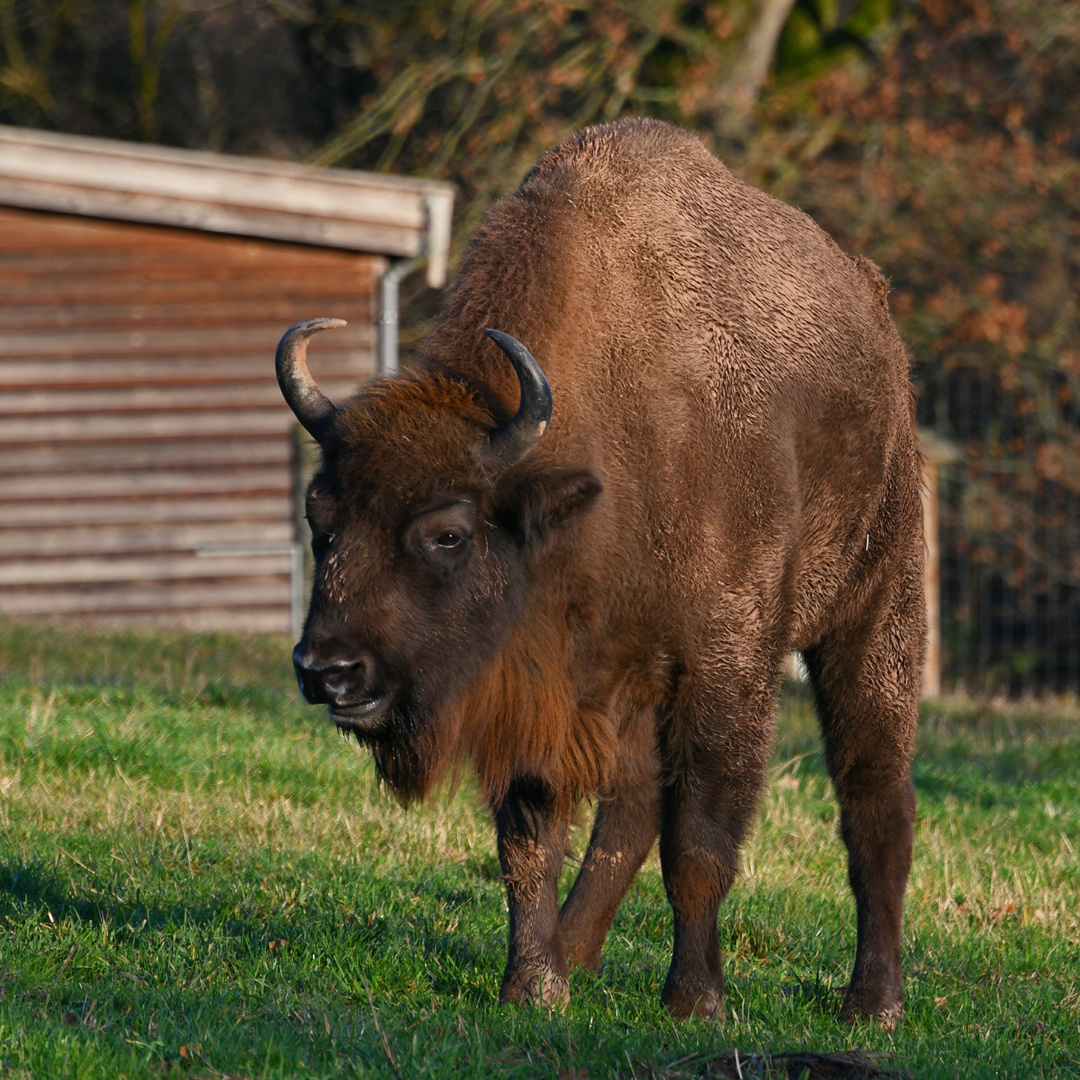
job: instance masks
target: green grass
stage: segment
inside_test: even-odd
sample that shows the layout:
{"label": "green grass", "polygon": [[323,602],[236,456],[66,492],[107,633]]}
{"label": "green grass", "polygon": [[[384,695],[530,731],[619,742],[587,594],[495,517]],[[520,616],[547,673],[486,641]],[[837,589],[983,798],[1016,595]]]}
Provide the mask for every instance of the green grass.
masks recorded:
{"label": "green grass", "polygon": [[657,1004],[669,956],[671,922],[654,853],[635,883],[613,929],[601,975],[572,975],[572,1003],[563,1014],[496,1007],[507,919],[490,822],[470,786],[406,813],[379,791],[365,755],[296,699],[284,640],[107,634],[0,625],[0,1077],[508,1077],[701,1076],[717,1054],[795,1050],[886,1052],[913,1077],[1080,1076],[1080,711],[1074,706],[1001,708],[949,702],[926,712],[915,771],[920,813],[905,932],[908,1015],[895,1033],[838,1023],[837,1014],[854,947],[854,921],[832,799],[809,706],[796,692],[784,698],[771,784],[739,880],[720,916],[729,985],[727,1022],[671,1022]]}

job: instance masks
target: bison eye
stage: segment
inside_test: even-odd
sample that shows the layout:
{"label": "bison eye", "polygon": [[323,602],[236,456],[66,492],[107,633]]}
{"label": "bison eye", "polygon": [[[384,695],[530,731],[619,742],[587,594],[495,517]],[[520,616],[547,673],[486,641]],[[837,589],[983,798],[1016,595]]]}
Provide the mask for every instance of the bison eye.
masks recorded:
{"label": "bison eye", "polygon": [[471,501],[459,498],[440,503],[420,511],[405,528],[403,539],[406,550],[432,567],[446,579],[466,564],[469,560],[477,527],[477,513]]}

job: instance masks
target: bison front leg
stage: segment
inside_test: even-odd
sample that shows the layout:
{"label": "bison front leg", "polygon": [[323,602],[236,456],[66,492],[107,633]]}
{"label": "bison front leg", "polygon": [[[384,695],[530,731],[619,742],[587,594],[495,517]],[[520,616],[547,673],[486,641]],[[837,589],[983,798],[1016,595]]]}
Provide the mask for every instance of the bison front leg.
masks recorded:
{"label": "bison front leg", "polygon": [[566,947],[558,919],[557,882],[564,859],[567,828],[567,817],[555,813],[553,798],[540,784],[514,783],[495,814],[500,864],[507,890],[509,915],[509,953],[500,996],[501,1003],[561,1005],[569,1000]]}

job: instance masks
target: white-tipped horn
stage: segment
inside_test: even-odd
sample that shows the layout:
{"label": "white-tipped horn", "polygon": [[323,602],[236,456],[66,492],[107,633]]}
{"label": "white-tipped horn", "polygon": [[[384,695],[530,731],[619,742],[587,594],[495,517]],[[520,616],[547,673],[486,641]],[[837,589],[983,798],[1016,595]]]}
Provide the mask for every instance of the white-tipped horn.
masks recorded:
{"label": "white-tipped horn", "polygon": [[487,457],[489,464],[507,467],[520,460],[538,443],[550,422],[553,409],[553,400],[549,384],[539,363],[522,343],[510,335],[497,330],[489,329],[485,332],[508,356],[517,374],[520,387],[520,403],[517,413],[504,425],[490,435]]}
{"label": "white-tipped horn", "polygon": [[306,361],[307,340],[321,330],[347,326],[344,320],[332,318],[315,318],[295,324],[281,337],[276,354],[276,372],[279,386],[287,403],[301,424],[317,441],[321,441],[336,412],[335,406],[319,389],[308,369]]}

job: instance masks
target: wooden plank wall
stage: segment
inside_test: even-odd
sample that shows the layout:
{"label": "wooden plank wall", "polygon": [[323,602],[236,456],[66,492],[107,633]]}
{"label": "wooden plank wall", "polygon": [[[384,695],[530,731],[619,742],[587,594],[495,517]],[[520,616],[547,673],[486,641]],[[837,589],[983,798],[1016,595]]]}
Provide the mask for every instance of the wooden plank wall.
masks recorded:
{"label": "wooden plank wall", "polygon": [[285,545],[294,539],[293,418],[280,396],[273,370],[274,349],[282,332],[294,322],[320,314],[346,318],[350,327],[321,335],[311,351],[310,368],[329,397],[342,399],[373,369],[373,309],[376,278],[386,264],[378,256],[0,207],[0,614],[102,624],[289,632],[291,559],[288,554],[202,557],[198,549],[218,545]]}

